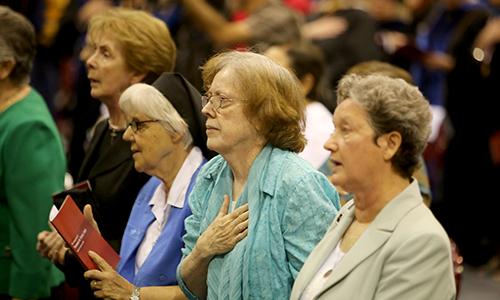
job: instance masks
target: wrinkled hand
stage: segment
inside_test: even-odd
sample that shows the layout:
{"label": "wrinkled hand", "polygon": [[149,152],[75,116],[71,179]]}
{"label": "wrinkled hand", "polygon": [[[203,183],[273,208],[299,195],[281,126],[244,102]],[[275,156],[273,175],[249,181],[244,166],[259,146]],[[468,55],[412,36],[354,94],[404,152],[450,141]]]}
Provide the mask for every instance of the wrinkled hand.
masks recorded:
{"label": "wrinkled hand", "polygon": [[64,264],[64,255],[68,249],[65,245],[65,243],[61,236],[54,230],[52,231],[43,231],[38,234],[37,239],[37,250],[42,256],[47,258],[55,263]]}
{"label": "wrinkled hand", "polygon": [[216,255],[223,254],[232,250],[237,243],[247,236],[248,229],[248,216],[249,218],[248,204],[243,205],[232,212],[233,213],[228,214],[229,203],[230,201],[229,196],[225,195],[224,200],[218,215],[199,238],[195,246],[199,252],[208,257],[212,257]]}
{"label": "wrinkled hand", "polygon": [[102,258],[96,253],[92,251],[89,251],[90,258],[95,262],[98,267],[98,270],[90,270],[85,272],[84,277],[90,281],[90,286],[94,294],[97,298],[110,299],[129,299],[133,292],[134,286],[119,274]]}

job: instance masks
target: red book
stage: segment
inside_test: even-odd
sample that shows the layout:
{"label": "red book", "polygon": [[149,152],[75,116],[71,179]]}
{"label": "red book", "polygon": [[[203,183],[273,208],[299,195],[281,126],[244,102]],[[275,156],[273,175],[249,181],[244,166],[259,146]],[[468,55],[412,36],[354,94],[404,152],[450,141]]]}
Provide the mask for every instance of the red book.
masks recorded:
{"label": "red book", "polygon": [[91,224],[84,216],[72,198],[68,195],[61,206],[58,212],[50,222],[56,229],[80,261],[86,270],[91,269],[97,269],[96,265],[88,255],[90,249],[98,254],[111,266],[115,269],[119,261],[120,257],[109,244]]}

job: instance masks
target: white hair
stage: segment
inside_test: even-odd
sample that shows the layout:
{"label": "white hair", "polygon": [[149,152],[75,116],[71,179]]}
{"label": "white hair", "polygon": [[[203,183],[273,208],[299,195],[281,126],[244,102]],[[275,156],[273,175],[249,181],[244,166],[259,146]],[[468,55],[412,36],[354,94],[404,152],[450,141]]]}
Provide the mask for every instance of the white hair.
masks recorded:
{"label": "white hair", "polygon": [[126,115],[137,114],[143,114],[152,119],[159,120],[163,127],[169,132],[175,134],[181,134],[186,147],[191,145],[193,140],[188,128],[187,124],[170,102],[162,93],[152,86],[144,83],[136,83],[127,88],[122,94],[119,101],[120,108]]}

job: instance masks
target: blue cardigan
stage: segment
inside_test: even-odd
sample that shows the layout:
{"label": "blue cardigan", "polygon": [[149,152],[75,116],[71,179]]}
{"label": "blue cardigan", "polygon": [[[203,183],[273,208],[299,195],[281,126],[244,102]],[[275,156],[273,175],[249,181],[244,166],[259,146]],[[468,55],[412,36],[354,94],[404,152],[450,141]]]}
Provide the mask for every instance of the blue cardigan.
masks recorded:
{"label": "blue cardigan", "polygon": [[148,227],[155,219],[150,207],[149,202],[155,191],[161,182],[158,178],[152,177],[144,186],[140,192],[135,202],[124,233],[120,254],[121,258],[117,271],[121,275],[136,286],[158,286],[177,285],[176,270],[182,256],[181,249],[183,245],[182,237],[185,232],[184,219],[191,214],[188,199],[201,166],[200,166],[193,175],[189,184],[186,194],[183,208],[171,207],[170,214],[161,234],[141,267],[135,275],[135,264],[137,251],[144,237]]}

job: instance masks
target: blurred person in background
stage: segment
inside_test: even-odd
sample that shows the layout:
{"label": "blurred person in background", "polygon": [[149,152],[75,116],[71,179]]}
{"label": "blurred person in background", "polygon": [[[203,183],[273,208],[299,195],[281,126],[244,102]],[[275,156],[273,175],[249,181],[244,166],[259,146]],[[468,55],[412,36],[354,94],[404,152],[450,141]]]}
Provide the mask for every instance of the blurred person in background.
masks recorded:
{"label": "blurred person in background", "polygon": [[301,40],[300,27],[303,21],[298,14],[285,6],[280,1],[266,0],[257,0],[229,1],[227,5],[232,14],[238,13],[233,16],[235,20],[230,20],[203,0],[181,0],[182,6],[186,11],[188,17],[203,31],[207,33],[216,48],[227,48],[252,47],[259,44],[265,47],[275,44],[280,44]]}
{"label": "blurred person in background", "polygon": [[[500,180],[498,176],[498,147],[495,152],[495,138],[498,144],[499,117],[499,66],[500,20],[499,15],[500,1],[489,1],[489,11],[479,10],[469,13],[467,21],[460,31],[459,38],[455,38],[450,45],[450,52],[455,59],[455,66],[447,75],[445,107],[453,130],[444,156],[442,201],[434,207],[434,211],[457,244],[462,252],[466,263],[476,266],[488,263],[485,269],[492,274],[500,270],[500,262],[497,257],[500,250],[500,236],[497,231],[500,225],[496,212],[500,210],[500,206],[496,192],[496,186]],[[470,197],[460,192],[460,186],[469,186],[474,188],[474,196]],[[484,209],[484,213],[470,215],[470,205],[481,205]],[[473,160],[470,164],[464,162],[464,153]],[[470,220],[465,224],[464,219]]]}
{"label": "blurred person in background", "polygon": [[298,155],[311,163],[314,168],[319,170],[328,176],[330,173],[327,163],[329,152],[323,148],[324,143],[328,138],[334,129],[331,120],[332,115],[323,103],[332,101],[330,92],[328,88],[325,76],[325,63],[322,51],[316,46],[309,42],[304,41],[302,42],[278,46],[272,46],[266,50],[264,54],[292,72],[297,76],[302,87],[303,94],[307,102],[305,113],[306,120],[304,133],[307,143],[305,147]]}
{"label": "blurred person in background", "polygon": [[48,229],[47,219],[51,204],[51,194],[63,188],[66,164],[62,144],[56,127],[48,108],[40,94],[30,86],[29,79],[36,50],[36,42],[34,28],[26,18],[4,6],[0,6],[0,250],[0,299],[29,299],[48,298],[51,294],[51,288],[60,284],[63,280],[63,276],[57,268],[39,255],[36,251],[36,237],[38,232]]}
{"label": "blurred person in background", "polygon": [[[364,0],[324,0],[319,2],[315,11],[308,17],[307,21],[302,27],[302,31],[303,37],[311,41],[316,45],[321,48],[325,56],[327,77],[329,81],[329,86],[332,91],[336,90],[338,82],[350,67],[358,63],[370,60],[378,60],[382,59],[382,53],[375,41],[375,36],[377,28],[377,24],[375,20],[367,11],[367,6]],[[332,113],[336,104],[335,100],[336,94],[334,92],[332,102],[327,106]]]}

